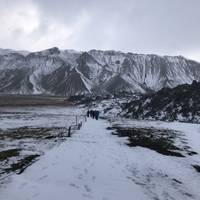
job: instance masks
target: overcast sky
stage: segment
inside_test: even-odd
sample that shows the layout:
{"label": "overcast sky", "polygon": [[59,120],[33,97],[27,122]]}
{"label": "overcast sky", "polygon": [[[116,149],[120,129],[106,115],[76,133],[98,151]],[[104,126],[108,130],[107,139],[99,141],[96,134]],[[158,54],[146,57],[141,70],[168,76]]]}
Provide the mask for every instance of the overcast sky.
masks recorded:
{"label": "overcast sky", "polygon": [[151,53],[173,55],[182,55],[200,61],[200,0],[0,0],[0,48],[10,48],[14,49],[36,51],[56,46],[62,49],[67,49],[84,50],[97,49],[108,50],[106,49],[120,50],[125,52],[144,53]]}

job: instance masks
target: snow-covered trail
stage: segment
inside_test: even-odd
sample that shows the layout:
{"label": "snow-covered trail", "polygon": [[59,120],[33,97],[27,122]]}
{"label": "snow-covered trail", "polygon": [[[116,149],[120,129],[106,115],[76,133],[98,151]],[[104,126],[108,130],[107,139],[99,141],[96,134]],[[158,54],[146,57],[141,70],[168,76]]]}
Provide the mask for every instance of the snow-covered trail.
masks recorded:
{"label": "snow-covered trail", "polygon": [[[144,148],[139,147],[131,148],[124,144],[127,138],[120,138],[112,135],[110,130],[105,129],[111,124],[104,120],[95,120],[89,119],[83,126],[81,130],[75,132],[67,141],[51,150],[41,157],[40,160],[27,169],[22,175],[16,175],[11,177],[11,182],[0,188],[0,200],[64,200],[83,200],[87,199],[98,200],[131,200],[135,199],[140,200],[200,200],[200,194],[199,192],[200,180],[199,174],[191,166],[191,157],[180,158],[162,155],[154,151]],[[199,155],[195,155],[194,158],[199,158]]]}
{"label": "snow-covered trail", "polygon": [[105,121],[100,120],[98,121],[90,119],[84,125],[81,130],[76,132],[70,139],[58,147],[51,150],[36,163],[26,170],[23,174],[12,177],[12,181],[0,192],[0,199],[5,200],[31,200],[35,199],[39,200],[72,199],[80,200],[84,199],[115,200],[120,200],[124,199],[128,200],[137,197],[137,200],[143,199],[147,199],[147,197],[139,186],[134,183],[129,177],[125,166],[127,163],[124,151],[123,153],[124,146],[114,140],[110,133],[106,128],[109,124]]}

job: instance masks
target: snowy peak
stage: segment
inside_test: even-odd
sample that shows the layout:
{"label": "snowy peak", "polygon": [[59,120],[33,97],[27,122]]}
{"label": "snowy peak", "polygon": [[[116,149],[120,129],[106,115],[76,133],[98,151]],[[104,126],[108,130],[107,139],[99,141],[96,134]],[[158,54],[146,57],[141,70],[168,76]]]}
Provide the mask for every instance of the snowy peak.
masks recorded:
{"label": "snowy peak", "polygon": [[99,91],[107,93],[115,93],[119,91],[124,91],[145,93],[149,91],[157,91],[164,87],[168,87],[172,88],[180,84],[190,83],[194,80],[200,81],[200,64],[197,62],[189,60],[181,56],[177,56],[173,57],[169,56],[147,55],[141,54],[125,53],[118,51],[111,51],[91,50],[87,52],[82,52],[71,50],[60,50],[57,46],[43,51],[35,52],[24,52],[0,49],[0,93],[7,93],[35,94],[70,95],[90,93],[95,93]]}
{"label": "snowy peak", "polygon": [[41,51],[37,52],[30,53],[33,55],[38,56],[46,56],[59,55],[61,53],[59,49],[60,48],[54,47],[52,48]]}

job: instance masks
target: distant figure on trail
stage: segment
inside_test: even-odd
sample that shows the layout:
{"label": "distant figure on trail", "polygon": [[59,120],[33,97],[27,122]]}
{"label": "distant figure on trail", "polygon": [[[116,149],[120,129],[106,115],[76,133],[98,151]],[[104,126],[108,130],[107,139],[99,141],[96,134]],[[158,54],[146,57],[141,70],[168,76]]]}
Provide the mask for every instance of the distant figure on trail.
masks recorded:
{"label": "distant figure on trail", "polygon": [[92,110],[90,110],[89,114],[92,119]]}
{"label": "distant figure on trail", "polygon": [[95,110],[93,110],[92,113],[92,117],[94,120],[95,116]]}
{"label": "distant figure on trail", "polygon": [[95,113],[95,119],[98,120],[99,116],[99,111],[96,110]]}
{"label": "distant figure on trail", "polygon": [[90,110],[90,117],[94,119],[94,111],[92,110]]}
{"label": "distant figure on trail", "polygon": [[91,116],[90,115],[90,111],[88,109],[87,113],[87,117]]}
{"label": "distant figure on trail", "polygon": [[99,116],[99,114],[100,112],[96,110],[88,110],[87,113],[88,118],[89,116],[93,119],[94,119],[98,120]]}

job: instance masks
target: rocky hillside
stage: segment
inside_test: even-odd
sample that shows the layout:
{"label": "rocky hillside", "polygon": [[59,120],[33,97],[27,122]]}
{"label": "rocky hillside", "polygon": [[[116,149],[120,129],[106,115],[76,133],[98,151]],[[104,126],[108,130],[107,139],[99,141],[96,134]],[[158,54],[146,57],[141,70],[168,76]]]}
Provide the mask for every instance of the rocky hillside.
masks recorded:
{"label": "rocky hillside", "polygon": [[168,88],[164,88],[157,92],[153,94],[149,95],[143,95],[140,99],[129,102],[125,107],[123,113],[127,117],[138,119],[147,119],[164,120],[171,121],[175,120],[189,122],[200,122],[200,82],[193,81],[191,85],[188,84],[180,85],[172,89]]}
{"label": "rocky hillside", "polygon": [[56,47],[39,52],[26,52],[0,49],[0,93],[23,94],[39,94],[62,95],[66,96],[87,94],[90,93],[99,94],[97,95],[115,93],[121,91],[145,93],[151,91],[157,91],[164,87],[168,87],[172,88],[180,84],[190,83],[194,80],[200,81],[200,63],[186,59],[180,56],[175,57],[127,53],[112,51],[107,51],[93,50],[86,52],[79,52],[71,50],[61,50]]}

